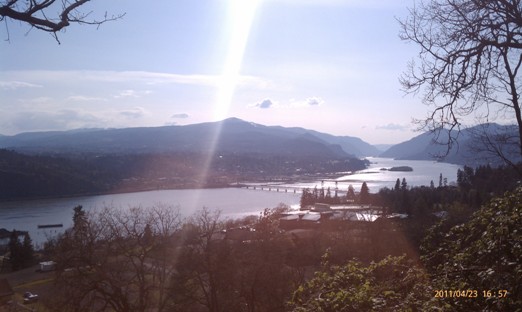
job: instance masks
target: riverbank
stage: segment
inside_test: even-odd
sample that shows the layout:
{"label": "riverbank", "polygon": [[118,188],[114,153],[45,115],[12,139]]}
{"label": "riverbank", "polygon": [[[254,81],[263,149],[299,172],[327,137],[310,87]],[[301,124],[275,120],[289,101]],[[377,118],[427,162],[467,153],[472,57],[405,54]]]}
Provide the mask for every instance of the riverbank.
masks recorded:
{"label": "riverbank", "polygon": [[152,182],[142,183],[121,183],[110,190],[104,191],[75,193],[69,194],[43,196],[21,197],[4,198],[0,199],[0,204],[19,201],[34,200],[42,200],[57,199],[74,198],[96,196],[134,193],[165,190],[188,190],[211,189],[242,187],[254,184],[292,184],[300,182],[310,182],[324,180],[334,180],[346,174],[353,174],[350,172],[340,172],[336,173],[323,173],[311,174],[295,175],[288,177],[279,177],[275,176],[258,178],[252,177],[246,180],[238,181],[231,181],[232,179],[225,178],[221,181],[208,182],[204,183],[197,182],[169,183],[164,180],[159,180],[154,186]]}

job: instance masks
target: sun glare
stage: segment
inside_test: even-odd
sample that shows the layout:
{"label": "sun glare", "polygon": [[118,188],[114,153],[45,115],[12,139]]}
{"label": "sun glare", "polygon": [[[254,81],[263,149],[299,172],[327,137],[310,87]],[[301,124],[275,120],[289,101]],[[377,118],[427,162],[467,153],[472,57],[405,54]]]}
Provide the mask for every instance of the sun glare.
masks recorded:
{"label": "sun glare", "polygon": [[[217,85],[217,91],[213,114],[215,120],[222,120],[226,118],[233,99],[235,88],[239,81],[241,66],[250,31],[256,12],[261,0],[227,0],[227,24],[223,26],[229,31],[228,36],[223,36],[228,40],[226,57],[223,63],[223,69]],[[206,160],[201,169],[201,173],[200,179],[203,184],[208,178],[210,168],[221,133],[221,126],[211,135],[210,140],[209,153]]]}
{"label": "sun glare", "polygon": [[227,13],[228,17],[230,35],[226,38],[229,38],[227,55],[225,60],[223,70],[218,85],[217,97],[214,112],[215,119],[220,120],[226,118],[231,104],[236,86],[239,82],[241,66],[251,27],[261,0],[229,0]]}

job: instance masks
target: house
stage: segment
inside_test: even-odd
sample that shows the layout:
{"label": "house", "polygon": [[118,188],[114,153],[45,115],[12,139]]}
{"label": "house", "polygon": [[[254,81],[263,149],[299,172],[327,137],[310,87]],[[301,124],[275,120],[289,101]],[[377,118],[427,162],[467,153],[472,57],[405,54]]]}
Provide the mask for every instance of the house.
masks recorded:
{"label": "house", "polygon": [[6,305],[7,304],[12,301],[12,297],[14,294],[14,292],[11,287],[7,279],[0,279],[0,306]]}
{"label": "house", "polygon": [[40,262],[40,271],[44,272],[53,271],[55,268],[56,263],[53,261],[47,261],[43,262]]}
{"label": "house", "polygon": [[321,203],[315,203],[313,207],[312,206],[311,211],[318,212],[324,212],[332,210],[329,204]]}

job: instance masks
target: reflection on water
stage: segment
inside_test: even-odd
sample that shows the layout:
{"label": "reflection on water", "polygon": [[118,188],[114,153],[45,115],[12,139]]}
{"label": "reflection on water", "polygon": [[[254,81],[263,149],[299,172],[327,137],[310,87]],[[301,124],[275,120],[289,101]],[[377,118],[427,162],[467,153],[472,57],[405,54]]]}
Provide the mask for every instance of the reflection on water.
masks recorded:
{"label": "reflection on water", "polygon": [[[314,188],[316,185],[319,189],[323,184],[323,187],[333,189],[337,186],[339,190],[346,191],[349,185],[352,185],[358,192],[363,182],[366,182],[371,192],[374,193],[378,192],[381,188],[386,187],[393,188],[397,179],[401,179],[405,178],[409,186],[429,186],[431,181],[438,187],[440,174],[447,179],[448,184],[455,183],[457,179],[457,170],[462,167],[458,165],[429,161],[399,160],[384,158],[369,157],[368,159],[371,163],[367,169],[348,175],[342,176],[336,179],[303,183],[296,183],[288,186],[303,188],[305,187]],[[410,172],[390,171],[380,169],[388,169],[400,166],[408,166],[414,169]]]}
{"label": "reflection on water", "polygon": [[[271,208],[283,203],[290,205],[298,205],[300,198],[300,189],[305,187],[312,188],[316,186],[335,189],[336,185],[341,191],[346,191],[350,183],[357,191],[365,180],[370,190],[373,194],[383,187],[393,187],[397,179],[406,178],[409,186],[429,185],[431,180],[438,186],[440,173],[450,183],[456,181],[457,170],[460,166],[429,161],[396,160],[380,158],[367,158],[372,162],[369,168],[351,175],[342,176],[334,180],[316,181],[304,183],[282,184],[293,189],[298,189],[298,193],[286,192],[267,191],[240,189],[236,188],[189,190],[165,190],[95,196],[7,202],[0,203],[0,228],[23,230],[28,231],[36,244],[41,244],[49,236],[53,236],[72,225],[73,206],[81,205],[87,210],[106,207],[107,206],[125,208],[136,206],[149,207],[159,203],[180,209],[181,214],[186,217],[202,207],[207,207],[213,210],[221,210],[224,217],[236,217],[257,214],[265,208]],[[409,166],[413,168],[413,172],[391,172],[380,168],[388,169],[395,166]],[[63,228],[38,229],[39,224],[63,224]]]}
{"label": "reflection on water", "polygon": [[[73,208],[78,205],[82,205],[86,210],[103,208],[107,206],[121,208],[126,208],[138,206],[149,207],[159,204],[170,206],[174,209],[179,208],[182,216],[187,217],[197,210],[206,207],[215,210],[221,210],[223,216],[232,218],[249,215],[257,214],[265,208],[274,208],[280,203],[295,205],[299,203],[300,195],[291,193],[265,192],[234,188],[226,188],[224,189],[213,189],[165,190],[94,196],[8,202],[0,203],[0,228],[29,231],[34,243],[39,244],[45,241],[48,236],[53,236],[72,225]],[[63,224],[63,228],[38,229],[39,224]]]}

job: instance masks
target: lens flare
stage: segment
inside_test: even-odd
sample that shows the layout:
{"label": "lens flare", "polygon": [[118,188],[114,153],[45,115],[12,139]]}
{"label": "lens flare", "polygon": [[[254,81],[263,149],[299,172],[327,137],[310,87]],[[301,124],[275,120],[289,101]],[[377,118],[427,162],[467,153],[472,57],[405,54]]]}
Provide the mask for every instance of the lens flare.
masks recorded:
{"label": "lens flare", "polygon": [[[227,53],[226,58],[223,63],[223,70],[220,76],[217,91],[213,114],[215,120],[224,120],[228,115],[229,109],[231,105],[236,87],[240,79],[240,72],[244,54],[254,19],[261,0],[229,0],[227,10],[227,22],[228,36]],[[199,178],[203,183],[207,180],[212,161],[221,135],[222,122],[213,131],[209,140],[208,155],[201,169]]]}
{"label": "lens flare", "polygon": [[229,0],[228,14],[230,23],[230,35],[228,45],[228,50],[222,73],[218,85],[218,90],[214,114],[215,119],[220,120],[226,118],[231,104],[235,89],[239,81],[240,75],[240,70],[250,31],[258,7],[261,1],[259,0]]}

